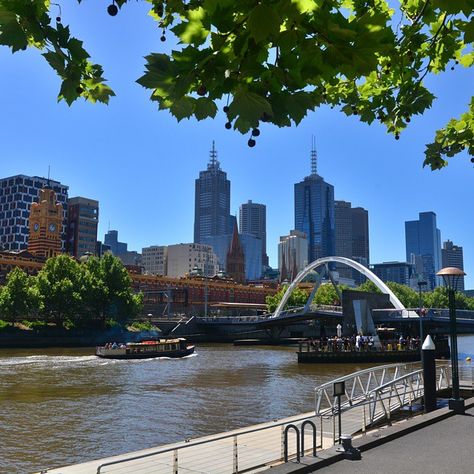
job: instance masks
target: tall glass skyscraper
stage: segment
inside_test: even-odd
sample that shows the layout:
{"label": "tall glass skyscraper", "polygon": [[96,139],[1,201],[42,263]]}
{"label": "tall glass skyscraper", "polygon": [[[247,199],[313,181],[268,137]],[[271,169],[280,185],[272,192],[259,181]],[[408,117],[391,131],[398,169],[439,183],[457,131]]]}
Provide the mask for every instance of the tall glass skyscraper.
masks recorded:
{"label": "tall glass skyscraper", "polygon": [[242,234],[250,234],[262,240],[262,264],[268,266],[268,257],[266,253],[266,206],[262,204],[254,203],[250,199],[248,202],[241,205],[239,211],[239,229]]}
{"label": "tall glass skyscraper", "polygon": [[436,214],[433,212],[423,212],[419,214],[419,220],[405,222],[406,254],[407,261],[415,264],[420,277],[428,283],[428,289],[433,289],[440,284],[439,279],[436,274],[441,268],[441,238],[440,231],[436,225]]}
{"label": "tall glass skyscraper", "polygon": [[199,177],[195,182],[195,206],[194,243],[204,243],[203,238],[207,237],[224,235],[232,233],[232,225],[234,221],[230,215],[230,183],[225,172],[221,170],[219,161],[217,159],[217,152],[213,141],[210,153],[210,160],[207,166],[207,170],[199,172]]}
{"label": "tall glass skyscraper", "polygon": [[316,151],[313,144],[311,155],[311,174],[302,181],[294,185],[295,207],[295,229],[305,233],[308,239],[308,263],[325,256],[333,256],[335,251],[335,229],[334,206],[334,187],[317,174],[317,170],[316,166],[317,162]]}

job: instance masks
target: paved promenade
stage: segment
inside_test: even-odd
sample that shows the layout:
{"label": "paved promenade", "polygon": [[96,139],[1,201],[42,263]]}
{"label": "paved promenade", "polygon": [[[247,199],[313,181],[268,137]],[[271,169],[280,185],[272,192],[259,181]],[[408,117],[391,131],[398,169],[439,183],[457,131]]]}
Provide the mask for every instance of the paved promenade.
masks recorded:
{"label": "paved promenade", "polygon": [[385,427],[354,439],[353,445],[361,449],[362,459],[357,461],[346,460],[332,448],[325,451],[319,451],[317,458],[304,457],[300,465],[292,462],[271,469],[272,474],[300,474],[318,471],[327,474],[439,474],[470,474],[474,472],[474,398],[465,401],[468,408],[465,415],[451,415],[449,408],[443,408],[429,414],[416,416],[412,419],[398,422],[389,427]]}

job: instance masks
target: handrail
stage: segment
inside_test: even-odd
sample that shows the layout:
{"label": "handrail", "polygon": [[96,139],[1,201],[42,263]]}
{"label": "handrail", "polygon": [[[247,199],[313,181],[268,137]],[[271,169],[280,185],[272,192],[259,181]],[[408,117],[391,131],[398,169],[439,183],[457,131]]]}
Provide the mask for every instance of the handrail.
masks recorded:
{"label": "handrail", "polygon": [[[211,439],[199,440],[186,442],[186,444],[160,449],[152,452],[120,459],[118,460],[100,464],[97,468],[96,474],[100,474],[102,468],[114,465],[146,458],[182,449],[205,444],[212,442],[252,433],[280,426],[284,426],[311,418],[316,415],[309,411],[305,416],[293,418],[289,421],[274,421],[271,426],[262,426],[255,428],[244,430],[238,430],[221,435],[217,435]],[[263,424],[268,425],[268,422]]]}

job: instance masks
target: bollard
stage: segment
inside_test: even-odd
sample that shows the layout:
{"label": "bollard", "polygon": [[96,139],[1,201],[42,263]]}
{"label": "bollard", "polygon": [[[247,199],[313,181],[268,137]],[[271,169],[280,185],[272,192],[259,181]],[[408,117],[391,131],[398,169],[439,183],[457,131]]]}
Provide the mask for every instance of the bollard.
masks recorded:
{"label": "bollard", "polygon": [[437,406],[436,387],[436,374],[435,351],[435,345],[430,335],[428,335],[423,343],[422,348],[423,373],[424,389],[424,398],[425,412],[427,413],[435,410]]}
{"label": "bollard", "polygon": [[352,446],[352,436],[348,435],[341,435],[341,445],[336,451],[344,454],[344,458],[350,460],[361,460],[361,454],[359,449]]}

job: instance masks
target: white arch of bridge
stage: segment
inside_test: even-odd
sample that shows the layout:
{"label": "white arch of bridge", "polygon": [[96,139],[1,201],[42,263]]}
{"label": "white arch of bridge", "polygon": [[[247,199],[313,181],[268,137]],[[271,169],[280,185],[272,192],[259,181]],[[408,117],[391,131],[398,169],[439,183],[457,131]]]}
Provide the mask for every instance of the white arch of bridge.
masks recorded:
{"label": "white arch of bridge", "polygon": [[[397,297],[383,281],[367,268],[358,262],[345,257],[335,256],[325,257],[316,260],[311,263],[300,272],[289,286],[286,291],[276,310],[270,318],[277,318],[283,310],[290,296],[299,283],[311,272],[320,267],[324,267],[330,278],[333,285],[337,288],[333,280],[328,264],[331,263],[337,263],[344,264],[360,272],[370,280],[384,293],[388,294],[390,301],[397,310],[404,310],[406,309]],[[319,276],[305,306],[306,312],[315,294],[317,289],[320,285],[322,276]]]}

